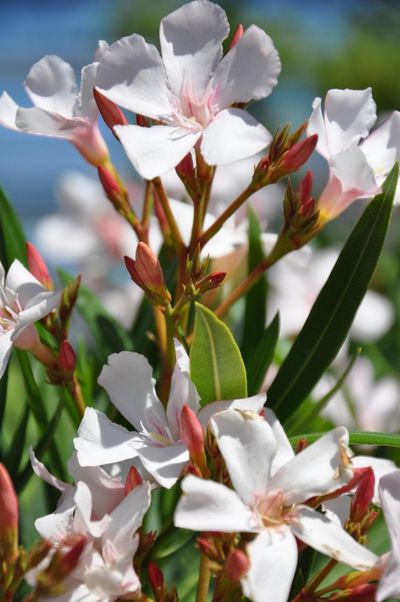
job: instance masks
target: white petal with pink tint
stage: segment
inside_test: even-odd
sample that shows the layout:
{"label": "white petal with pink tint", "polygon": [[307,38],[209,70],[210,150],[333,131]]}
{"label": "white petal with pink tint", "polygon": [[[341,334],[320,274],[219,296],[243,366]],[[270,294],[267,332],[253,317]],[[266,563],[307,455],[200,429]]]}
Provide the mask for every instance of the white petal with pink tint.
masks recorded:
{"label": "white petal with pink tint", "polygon": [[183,495],[178,503],[174,518],[174,522],[176,526],[197,531],[244,532],[253,532],[257,530],[252,513],[243,503],[237,494],[222,484],[210,481],[206,481],[193,476],[187,476],[182,483]]}
{"label": "white petal with pink tint", "polygon": [[216,4],[200,0],[196,0],[185,4],[162,19],[160,27],[160,37],[161,49],[165,68],[170,86],[176,95],[180,96],[185,85],[191,83],[197,97],[202,95],[209,81],[211,75],[216,68],[222,56],[222,43],[229,33],[229,24],[224,10]]}
{"label": "white petal with pink tint", "polygon": [[257,535],[255,539],[245,547],[250,561],[250,567],[248,572],[241,580],[243,594],[254,602],[287,602],[297,564],[298,557],[296,541],[289,528],[284,527],[280,529],[267,529]]}
{"label": "white petal with pink tint", "polygon": [[281,67],[279,56],[270,37],[262,29],[252,24],[239,41],[225,56],[220,63],[212,79],[211,85],[217,89],[216,99],[221,109],[229,106],[236,102],[243,103],[264,98],[270,95],[277,82]]}
{"label": "white petal with pink tint", "polygon": [[222,165],[231,163],[253,155],[266,148],[270,142],[272,137],[265,127],[252,116],[244,110],[235,108],[222,110],[207,127],[204,132],[201,144],[201,151],[207,163],[211,165]]}
{"label": "white petal with pink tint", "polygon": [[388,599],[398,599],[400,595],[400,530],[399,526],[400,506],[400,471],[397,470],[381,478],[379,489],[380,497],[386,524],[389,532],[391,543],[391,552],[383,559],[384,565],[384,572],[379,583],[376,598],[376,602],[382,602]]}
{"label": "white petal with pink tint", "polygon": [[165,173],[178,164],[197,142],[201,135],[201,131],[192,131],[182,127],[170,126],[153,126],[148,128],[131,125],[118,126],[114,128],[131,162],[140,175],[146,179],[152,179]]}
{"label": "white petal with pink tint", "polygon": [[211,420],[212,431],[217,439],[218,446],[224,458],[233,486],[245,503],[249,504],[253,501],[255,493],[262,494],[266,492],[271,472],[271,465],[277,450],[277,444],[270,426],[260,417],[252,413],[247,416],[245,412],[241,412],[237,411],[226,411],[215,415]]}
{"label": "white petal with pink tint", "polygon": [[7,92],[3,92],[3,93],[0,97],[0,124],[12,130],[19,131],[15,123],[18,106],[13,99],[9,96]]}

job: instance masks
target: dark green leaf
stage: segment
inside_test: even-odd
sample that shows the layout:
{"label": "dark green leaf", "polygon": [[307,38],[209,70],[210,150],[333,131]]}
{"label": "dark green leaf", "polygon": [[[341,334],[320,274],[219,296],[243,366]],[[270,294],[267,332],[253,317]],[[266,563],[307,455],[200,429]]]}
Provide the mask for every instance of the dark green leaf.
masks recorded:
{"label": "dark green leaf", "polygon": [[[400,448],[400,435],[377,432],[361,431],[350,431],[349,434],[350,445],[365,445],[382,446]],[[298,435],[289,437],[289,440],[294,448],[295,448],[300,439],[305,439],[310,444],[321,437],[326,433],[321,432],[317,433],[311,433]]]}
{"label": "dark green leaf", "polygon": [[8,452],[4,460],[4,463],[7,469],[10,474],[15,474],[19,467],[24,449],[26,434],[30,412],[30,408],[26,407],[21,419],[17,427],[10,443]]}
{"label": "dark green leaf", "polygon": [[[267,289],[267,283],[264,275],[250,290],[246,295],[245,300],[245,313],[241,349],[247,370],[249,366],[248,356],[251,355],[255,347],[259,343],[260,333],[264,330],[266,319]],[[265,258],[261,238],[261,229],[258,217],[253,209],[249,208],[248,215],[248,274]]]}
{"label": "dark green leaf", "polygon": [[239,349],[228,327],[207,308],[196,302],[196,313],[195,326],[190,353],[190,367],[191,377],[201,398],[201,404],[205,405],[215,400],[226,400],[247,397],[247,380],[245,368]]}
{"label": "dark green leaf", "polygon": [[398,175],[397,163],[390,173],[383,187],[383,193],[376,196],[370,203],[360,218],[343,249],[327,281],[315,303],[305,324],[283,364],[268,392],[269,406],[276,411],[281,421],[285,422],[299,405],[309,394],[336,355],[345,339],[357,310],[365,294],[379,257],[388,227]]}
{"label": "dark green leaf", "polygon": [[25,243],[26,239],[21,225],[12,205],[10,203],[5,195],[3,190],[0,187],[0,259],[6,271],[7,271],[14,259],[18,259],[24,264],[26,264],[26,252]]}
{"label": "dark green leaf", "polygon": [[259,338],[257,344],[253,349],[253,353],[249,356],[247,364],[248,394],[253,395],[258,393],[263,383],[268,369],[272,361],[279,334],[279,311],[272,321]]}

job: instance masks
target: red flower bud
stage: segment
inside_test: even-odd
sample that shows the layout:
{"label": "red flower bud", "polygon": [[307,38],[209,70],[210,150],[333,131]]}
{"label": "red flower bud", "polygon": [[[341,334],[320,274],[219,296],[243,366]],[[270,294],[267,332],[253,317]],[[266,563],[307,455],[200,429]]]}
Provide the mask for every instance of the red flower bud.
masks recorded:
{"label": "red flower bud", "polygon": [[93,92],[96,103],[104,121],[111,130],[116,138],[118,138],[113,129],[115,125],[127,125],[128,121],[125,116],[121,109],[114,103],[103,95],[97,88],[94,88]]}
{"label": "red flower bud", "polygon": [[[4,465],[0,463],[0,563],[5,560],[9,561],[16,556],[18,545],[18,499],[12,481],[8,472]],[[2,557],[3,553],[9,557]]]}
{"label": "red flower bud", "polygon": [[64,372],[69,373],[73,373],[75,369],[76,365],[76,355],[73,348],[67,340],[64,340],[61,344],[59,354],[59,360],[60,366]]}
{"label": "red flower bud", "polygon": [[164,586],[164,577],[162,572],[158,565],[154,561],[150,560],[148,566],[148,571],[149,581],[155,595],[163,590]]}
{"label": "red flower bud", "polygon": [[136,116],[136,122],[138,126],[143,127],[149,127],[149,122],[147,118],[142,115],[138,114]]}
{"label": "red flower bud", "polygon": [[248,572],[250,565],[249,559],[245,553],[238,549],[234,549],[236,550],[231,551],[226,561],[225,566],[225,572],[229,579],[238,583],[242,577]]}
{"label": "red flower bud", "polygon": [[143,480],[140,474],[137,469],[133,466],[129,469],[124,488],[124,494],[125,496],[129,494],[130,492],[143,483]]}
{"label": "red flower bud", "polygon": [[232,37],[229,47],[230,50],[238,43],[243,36],[244,32],[244,28],[242,24],[239,24],[236,29]]}
{"label": "red flower bud", "polygon": [[120,185],[112,172],[108,169],[101,165],[98,168],[98,173],[99,179],[103,187],[105,193],[108,198],[113,202],[117,201],[121,198],[122,194]]}
{"label": "red flower bud", "polygon": [[42,257],[36,247],[30,242],[26,242],[27,259],[29,270],[34,277],[45,287],[49,290],[53,290],[53,282],[51,278],[47,267]]}
{"label": "red flower bud", "polygon": [[212,272],[205,277],[197,283],[198,290],[202,293],[204,293],[217,287],[221,285],[226,276],[226,272]]}
{"label": "red flower bud", "polygon": [[194,178],[195,171],[192,156],[190,151],[178,164],[175,168],[178,175],[184,182],[192,182]]}
{"label": "red flower bud", "polygon": [[137,273],[135,260],[127,256],[124,256],[124,259],[125,265],[133,281],[141,288],[145,290],[145,286],[144,284],[139,277]]}
{"label": "red flower bud", "polygon": [[318,138],[318,134],[314,134],[296,143],[292,148],[285,152],[282,158],[282,165],[286,173],[290,173],[297,170],[304,165],[314,151],[317,144]]}
{"label": "red flower bud", "polygon": [[373,498],[375,483],[375,475],[373,470],[371,467],[367,467],[363,473],[363,475],[359,482],[354,496],[352,500],[350,518],[354,522],[361,522],[366,515]]}
{"label": "red flower bud", "polygon": [[181,434],[182,440],[188,449],[191,459],[193,459],[196,464],[198,464],[199,459],[203,457],[204,451],[204,435],[203,428],[193,410],[188,405],[184,405],[181,412]]}
{"label": "red flower bud", "polygon": [[300,198],[302,206],[306,204],[310,199],[312,191],[313,181],[313,174],[311,170],[309,170],[304,177],[301,182],[299,188]]}

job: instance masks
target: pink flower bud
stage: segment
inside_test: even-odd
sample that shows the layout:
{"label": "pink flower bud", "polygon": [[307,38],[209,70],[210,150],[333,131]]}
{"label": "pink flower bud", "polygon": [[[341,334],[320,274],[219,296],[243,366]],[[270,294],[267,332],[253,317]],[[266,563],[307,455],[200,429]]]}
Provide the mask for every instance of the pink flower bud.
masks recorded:
{"label": "pink flower bud", "polygon": [[17,496],[12,483],[9,473],[3,464],[0,464],[0,549],[9,554],[9,558],[0,558],[0,565],[2,560],[9,560],[17,555],[18,542],[18,515],[19,513]]}
{"label": "pink flower bud", "polygon": [[154,561],[150,560],[148,566],[148,571],[149,581],[152,588],[155,594],[163,590],[164,586],[164,577],[162,572],[158,565]]}
{"label": "pink flower bud", "polygon": [[124,256],[124,259],[125,265],[133,281],[141,288],[145,290],[145,286],[144,284],[137,273],[135,260],[127,256]]}
{"label": "pink flower bud", "polygon": [[304,165],[314,151],[316,147],[318,139],[318,134],[314,134],[296,143],[292,148],[285,152],[282,158],[282,165],[286,173],[294,172]]}
{"label": "pink flower bud", "polygon": [[202,467],[204,463],[204,435],[203,428],[193,410],[188,405],[184,405],[181,412],[181,437],[189,452],[191,460],[200,467]]}
{"label": "pink flower bud", "polygon": [[125,496],[129,494],[130,492],[143,483],[143,480],[140,474],[137,469],[133,466],[129,469],[124,488],[124,494]]}
{"label": "pink flower bud", "polygon": [[136,122],[138,126],[143,127],[149,127],[149,122],[147,118],[142,115],[138,114],[137,114],[136,118]]}
{"label": "pink flower bud", "polygon": [[49,290],[53,290],[53,282],[51,278],[47,267],[42,257],[36,247],[30,242],[26,242],[27,261],[29,270],[34,277]]}
{"label": "pink flower bud", "polygon": [[139,277],[150,290],[163,288],[165,285],[163,273],[158,258],[149,246],[142,242],[139,242],[136,252],[136,269]]}
{"label": "pink flower bud", "polygon": [[300,198],[302,206],[307,204],[310,199],[312,191],[313,181],[313,174],[311,170],[309,170],[304,177],[301,182],[299,188]]}
{"label": "pink flower bud", "polygon": [[226,272],[213,272],[209,274],[199,282],[198,281],[197,286],[200,292],[203,293],[216,288],[221,285],[226,276]]}
{"label": "pink flower bud", "polygon": [[122,193],[120,185],[112,172],[108,169],[101,165],[98,168],[98,173],[99,179],[103,187],[105,193],[108,198],[113,202],[118,201],[121,197]]}
{"label": "pink flower bud", "polygon": [[239,24],[236,29],[232,37],[229,47],[230,50],[238,43],[243,36],[244,32],[244,28],[242,24]]}
{"label": "pink flower bud", "polygon": [[374,470],[370,467],[366,467],[359,482],[354,496],[352,500],[350,518],[354,522],[361,522],[366,515],[368,511],[374,495],[375,479]]}
{"label": "pink flower bud", "polygon": [[225,564],[225,572],[229,579],[238,583],[244,575],[245,576],[249,569],[250,565],[249,559],[245,553],[239,549],[235,549],[229,554]]}
{"label": "pink flower bud", "polygon": [[98,89],[94,88],[93,92],[96,103],[104,121],[109,128],[110,128],[114,135],[118,138],[113,129],[115,125],[127,125],[128,121],[124,114],[118,106],[110,100],[100,93]]}
{"label": "pink flower bud", "polygon": [[377,587],[376,584],[364,584],[354,588],[350,591],[340,592],[331,596],[329,600],[341,600],[344,602],[375,602],[376,596],[376,591]]}
{"label": "pink flower bud", "polygon": [[193,161],[190,151],[178,164],[175,168],[178,175],[184,182],[192,183],[194,179],[194,175],[195,173]]}
{"label": "pink flower bud", "polygon": [[61,369],[66,373],[73,373],[75,369],[76,365],[76,355],[72,347],[68,341],[64,340],[61,344],[59,354],[59,361]]}

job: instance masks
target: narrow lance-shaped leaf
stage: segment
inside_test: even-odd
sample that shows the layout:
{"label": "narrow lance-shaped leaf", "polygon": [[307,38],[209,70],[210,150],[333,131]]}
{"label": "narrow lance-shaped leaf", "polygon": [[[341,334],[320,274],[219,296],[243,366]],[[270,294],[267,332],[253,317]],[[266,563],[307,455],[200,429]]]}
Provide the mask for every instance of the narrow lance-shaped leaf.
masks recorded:
{"label": "narrow lance-shaped leaf", "polygon": [[200,395],[202,406],[217,400],[226,400],[247,397],[247,381],[244,363],[237,345],[228,327],[208,309],[196,302],[196,311],[195,326],[190,354],[190,369],[191,377]]}
{"label": "narrow lance-shaped leaf", "polygon": [[26,239],[22,227],[13,207],[0,187],[0,259],[6,271],[7,271],[14,259],[19,259],[22,263],[26,264],[26,254],[25,245]]}
{"label": "narrow lance-shaped leaf", "polygon": [[272,321],[264,331],[259,339],[258,343],[249,357],[247,364],[248,390],[248,395],[253,395],[258,393],[265,379],[268,369],[272,362],[276,345],[278,340],[279,332],[279,313],[277,313]]}
{"label": "narrow lance-shaped leaf", "polygon": [[[382,446],[400,448],[400,435],[379,432],[361,431],[349,431],[349,443],[352,445]],[[289,441],[295,449],[300,439],[301,440],[305,439],[309,445],[324,435],[326,433],[320,432],[316,433],[308,433],[289,437]]]}
{"label": "narrow lance-shaped leaf", "polygon": [[[267,284],[265,274],[250,290],[245,296],[245,310],[243,332],[242,336],[241,351],[246,364],[247,372],[249,372],[250,361],[249,357],[260,340],[260,333],[265,329],[267,298]],[[248,216],[248,274],[266,257],[263,251],[261,237],[261,229],[258,217],[254,210],[249,207]]]}
{"label": "narrow lance-shaped leaf", "polygon": [[359,306],[365,294],[379,257],[388,227],[398,176],[398,165],[396,164],[389,174],[383,186],[383,192],[372,200],[357,223],[342,251],[326,283],[315,302],[308,318],[268,392],[269,406],[276,411],[281,421],[285,422],[310,392],[335,357],[344,341]]}

